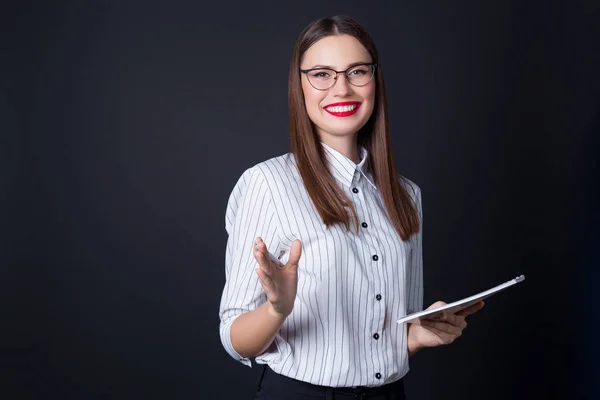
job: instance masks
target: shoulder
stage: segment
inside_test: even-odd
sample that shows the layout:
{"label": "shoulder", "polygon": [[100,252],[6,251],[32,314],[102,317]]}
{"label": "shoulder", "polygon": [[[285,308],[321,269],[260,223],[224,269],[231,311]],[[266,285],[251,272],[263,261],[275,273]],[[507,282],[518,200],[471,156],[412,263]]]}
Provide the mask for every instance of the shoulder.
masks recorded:
{"label": "shoulder", "polygon": [[294,156],[290,152],[282,155],[270,158],[255,165],[248,169],[262,175],[269,183],[273,183],[292,178],[297,175],[297,167]]}
{"label": "shoulder", "polygon": [[260,162],[246,168],[239,177],[232,191],[232,195],[239,194],[257,186],[268,190],[274,185],[276,185],[294,176],[297,170],[295,160],[291,153],[287,153]]}
{"label": "shoulder", "polygon": [[246,169],[240,177],[240,181],[249,181],[255,184],[259,184],[263,185],[270,190],[276,187],[287,186],[292,181],[297,180],[300,176],[294,156],[290,152],[282,155],[271,158],[258,163]]}

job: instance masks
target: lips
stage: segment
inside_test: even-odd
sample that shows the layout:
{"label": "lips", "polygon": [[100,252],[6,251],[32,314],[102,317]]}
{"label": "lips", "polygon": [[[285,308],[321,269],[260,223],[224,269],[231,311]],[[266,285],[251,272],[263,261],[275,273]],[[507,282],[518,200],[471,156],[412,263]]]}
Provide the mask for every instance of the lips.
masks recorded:
{"label": "lips", "polygon": [[323,107],[325,111],[334,116],[339,117],[345,117],[350,116],[356,113],[360,107],[361,103],[356,101],[352,102],[343,102],[333,103]]}

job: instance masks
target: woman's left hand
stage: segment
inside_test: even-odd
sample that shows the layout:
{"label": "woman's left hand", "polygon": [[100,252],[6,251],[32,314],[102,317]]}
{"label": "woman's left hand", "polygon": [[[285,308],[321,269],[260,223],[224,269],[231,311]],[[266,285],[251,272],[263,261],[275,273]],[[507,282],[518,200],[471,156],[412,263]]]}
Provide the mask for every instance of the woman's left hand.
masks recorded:
{"label": "woman's left hand", "polygon": [[[460,311],[455,314],[447,312],[442,312],[433,319],[420,320],[421,325],[410,324],[408,327],[408,347],[409,355],[413,354],[421,348],[445,345],[452,343],[460,336],[467,325],[465,318],[479,310],[484,306],[484,302],[480,301],[463,310]],[[447,303],[439,301],[430,306],[428,309],[442,306]]]}

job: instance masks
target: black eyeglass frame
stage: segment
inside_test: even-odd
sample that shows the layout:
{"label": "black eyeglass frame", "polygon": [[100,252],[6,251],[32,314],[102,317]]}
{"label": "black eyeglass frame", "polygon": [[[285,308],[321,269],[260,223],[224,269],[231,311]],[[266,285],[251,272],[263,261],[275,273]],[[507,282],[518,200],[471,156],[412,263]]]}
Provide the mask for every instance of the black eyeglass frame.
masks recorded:
{"label": "black eyeglass frame", "polygon": [[[336,84],[338,75],[343,73],[348,82],[349,83],[354,86],[359,87],[365,86],[370,83],[375,75],[378,64],[376,63],[360,63],[352,66],[345,70],[341,71],[337,71],[329,68],[319,67],[308,69],[300,69],[300,72],[307,74],[311,71],[320,70],[326,70],[335,72],[336,74],[333,80],[333,84],[329,87],[325,89],[320,89],[315,87],[312,83],[310,79],[307,75],[307,78],[312,87],[316,89],[321,91],[328,90]],[[346,73],[350,70],[357,67],[366,65],[373,67],[373,73],[370,80],[366,83],[362,85],[357,85],[351,82]]]}

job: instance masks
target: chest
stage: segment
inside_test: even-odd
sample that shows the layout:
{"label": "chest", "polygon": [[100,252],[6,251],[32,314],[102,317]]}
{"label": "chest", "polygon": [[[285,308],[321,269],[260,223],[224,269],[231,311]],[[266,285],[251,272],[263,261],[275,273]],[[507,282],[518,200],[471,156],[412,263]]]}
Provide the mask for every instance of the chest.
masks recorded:
{"label": "chest", "polygon": [[[342,223],[337,223],[328,227],[323,223],[306,190],[300,187],[295,189],[289,188],[285,195],[279,198],[285,199],[286,204],[280,204],[279,213],[282,240],[289,245],[296,239],[302,240],[302,254],[299,264],[299,278],[316,282],[331,284],[358,280],[369,282],[385,280],[399,280],[404,276],[411,259],[411,253],[413,246],[412,239],[403,242],[389,219],[380,193],[364,183],[355,185],[356,189],[344,188],[346,194],[352,202],[358,218],[358,229],[351,218],[350,230]],[[281,257],[282,262],[287,262],[289,255],[284,245]]]}

